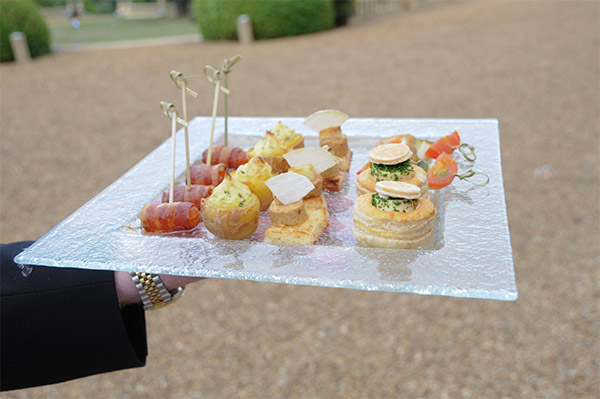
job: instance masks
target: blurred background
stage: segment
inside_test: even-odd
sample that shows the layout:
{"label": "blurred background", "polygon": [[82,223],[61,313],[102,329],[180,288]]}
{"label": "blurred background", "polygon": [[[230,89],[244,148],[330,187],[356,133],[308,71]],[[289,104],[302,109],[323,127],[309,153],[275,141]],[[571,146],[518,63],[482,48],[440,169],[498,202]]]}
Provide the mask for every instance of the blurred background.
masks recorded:
{"label": "blurred background", "polygon": [[[0,238],[2,242],[39,238],[132,167],[169,136],[170,130],[157,104],[178,95],[168,75],[173,68],[187,75],[199,75],[206,64],[217,66],[236,53],[244,56],[230,76],[230,114],[234,116],[306,116],[319,109],[337,108],[354,117],[433,118],[495,118],[499,119],[503,174],[519,299],[509,302],[375,292],[214,279],[194,284],[179,303],[146,316],[150,352],[147,366],[44,387],[3,393],[5,398],[212,398],[235,397],[268,398],[392,397],[397,398],[595,398],[599,396],[600,166],[600,4],[595,1],[462,1],[440,0],[386,1],[208,1],[1,0],[0,5],[0,163],[1,183]],[[212,87],[201,79],[189,82],[200,95],[187,112],[191,115],[211,115]],[[20,38],[10,34],[24,31],[28,54],[19,53]],[[250,23],[236,19],[248,14]]]}

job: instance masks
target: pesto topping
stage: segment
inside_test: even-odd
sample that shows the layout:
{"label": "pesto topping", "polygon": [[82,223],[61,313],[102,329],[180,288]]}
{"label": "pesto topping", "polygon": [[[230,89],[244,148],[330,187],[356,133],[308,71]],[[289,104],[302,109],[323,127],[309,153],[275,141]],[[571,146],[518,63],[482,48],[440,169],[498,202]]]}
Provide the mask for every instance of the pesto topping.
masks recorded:
{"label": "pesto topping", "polygon": [[375,192],[372,196],[371,204],[375,207],[381,210],[386,211],[400,212],[404,213],[413,211],[417,205],[419,200],[417,199],[392,198],[383,196]]}
{"label": "pesto topping", "polygon": [[407,178],[414,170],[410,159],[409,159],[399,164],[393,165],[388,165],[375,163],[371,163],[371,174],[376,181],[401,181]]}

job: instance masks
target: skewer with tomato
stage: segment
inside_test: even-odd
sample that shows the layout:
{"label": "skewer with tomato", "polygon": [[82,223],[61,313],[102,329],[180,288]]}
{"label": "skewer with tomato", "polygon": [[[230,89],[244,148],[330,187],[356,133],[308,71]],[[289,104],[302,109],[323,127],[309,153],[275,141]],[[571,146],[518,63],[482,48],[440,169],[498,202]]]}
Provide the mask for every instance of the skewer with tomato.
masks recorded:
{"label": "skewer with tomato", "polygon": [[432,159],[437,159],[442,153],[451,154],[457,147],[459,150],[468,161],[474,162],[476,158],[474,147],[466,143],[462,143],[459,135],[457,131],[454,132],[437,140],[432,144],[429,147],[425,152],[426,156]]}
{"label": "skewer with tomato", "polygon": [[443,151],[437,158],[435,162],[428,171],[427,176],[429,188],[436,189],[443,188],[451,184],[455,177],[457,177],[462,180],[467,179],[477,174],[485,176],[486,180],[482,183],[470,182],[473,184],[479,186],[485,186],[489,181],[489,177],[483,173],[470,170],[462,174],[458,174],[458,165],[451,155]]}

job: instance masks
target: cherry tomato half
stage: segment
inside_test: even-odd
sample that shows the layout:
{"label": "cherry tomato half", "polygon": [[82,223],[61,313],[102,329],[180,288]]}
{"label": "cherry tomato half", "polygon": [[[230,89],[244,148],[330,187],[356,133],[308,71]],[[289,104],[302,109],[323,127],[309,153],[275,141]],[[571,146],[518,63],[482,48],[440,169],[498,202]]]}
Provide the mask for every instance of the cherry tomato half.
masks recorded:
{"label": "cherry tomato half", "polygon": [[443,137],[434,142],[427,150],[425,154],[427,156],[430,158],[435,159],[442,153],[446,153],[451,154],[461,143],[459,135],[457,131],[455,131],[451,134]]}
{"label": "cherry tomato half", "polygon": [[450,154],[443,152],[437,158],[433,166],[428,171],[427,175],[429,188],[438,189],[448,186],[453,180],[458,170],[458,167],[455,161]]}

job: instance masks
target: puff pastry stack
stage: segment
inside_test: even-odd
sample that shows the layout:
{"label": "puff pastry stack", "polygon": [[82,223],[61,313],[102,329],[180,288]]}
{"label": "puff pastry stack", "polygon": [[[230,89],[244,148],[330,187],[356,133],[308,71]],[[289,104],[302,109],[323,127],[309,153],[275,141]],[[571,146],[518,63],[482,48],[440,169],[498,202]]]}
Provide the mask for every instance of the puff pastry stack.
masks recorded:
{"label": "puff pastry stack", "polygon": [[359,174],[356,181],[357,192],[359,196],[368,193],[376,192],[375,187],[376,183],[380,181],[396,181],[403,182],[415,185],[420,188],[420,197],[429,198],[429,193],[427,181],[427,174],[421,167],[413,163],[410,159],[413,153],[408,146],[402,143],[378,145],[369,152],[371,165]]}
{"label": "puff pastry stack", "polygon": [[421,190],[417,185],[401,182],[382,181],[375,184],[376,193],[367,193],[360,196],[354,206],[353,211],[354,226],[353,233],[356,240],[362,246],[385,248],[414,249],[421,246],[429,240],[434,231],[436,211],[433,203],[428,199],[420,196]]}

